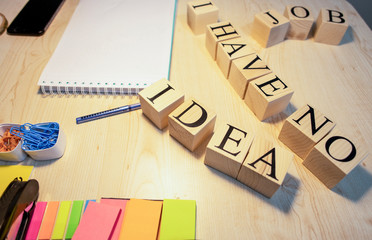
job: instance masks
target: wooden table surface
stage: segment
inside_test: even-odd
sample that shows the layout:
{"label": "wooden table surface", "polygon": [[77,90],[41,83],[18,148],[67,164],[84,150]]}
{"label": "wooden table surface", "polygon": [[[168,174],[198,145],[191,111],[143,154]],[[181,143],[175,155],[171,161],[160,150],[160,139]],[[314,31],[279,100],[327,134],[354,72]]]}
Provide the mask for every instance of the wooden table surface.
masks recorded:
{"label": "wooden table surface", "polygon": [[[98,199],[102,197],[116,197],[154,199],[176,198],[197,200],[196,239],[372,239],[372,158],[371,154],[334,188],[330,190],[326,187],[303,166],[299,158],[295,157],[282,186],[270,200],[235,180],[203,164],[207,141],[192,153],[169,135],[169,129],[159,130],[143,115],[141,110],[79,125],[75,123],[76,117],[124,105],[139,102],[136,96],[96,96],[64,95],[44,96],[38,93],[37,83],[41,73],[57,45],[77,4],[78,0],[67,0],[44,36],[38,37],[0,36],[0,123],[34,123],[52,121],[59,122],[67,137],[67,146],[64,156],[57,160],[39,162],[28,158],[22,164],[36,166],[31,176],[40,182],[40,201]],[[186,13],[186,1],[178,0],[170,81],[189,98],[194,97],[218,114],[216,126],[226,123],[254,126],[258,133],[278,142],[278,135],[286,117],[305,104],[311,105],[333,119],[342,130],[369,148],[372,144],[372,32],[353,7],[345,1],[319,0],[308,1],[272,0],[254,0],[214,1],[220,10],[220,19],[231,21],[254,49],[278,76],[282,78],[294,91],[290,104],[285,111],[262,122],[258,120],[233,89],[205,48],[205,35],[193,35],[187,24]],[[347,15],[350,26],[341,44],[334,46],[314,42],[312,38],[304,41],[288,40],[269,48],[263,48],[249,36],[254,15],[262,11],[272,9],[283,12],[286,4],[307,5],[316,17],[321,8],[339,9]],[[0,10],[10,22],[25,4],[26,0],[1,0]],[[12,163],[0,161],[1,166]],[[157,56],[148,56],[155,60]]]}

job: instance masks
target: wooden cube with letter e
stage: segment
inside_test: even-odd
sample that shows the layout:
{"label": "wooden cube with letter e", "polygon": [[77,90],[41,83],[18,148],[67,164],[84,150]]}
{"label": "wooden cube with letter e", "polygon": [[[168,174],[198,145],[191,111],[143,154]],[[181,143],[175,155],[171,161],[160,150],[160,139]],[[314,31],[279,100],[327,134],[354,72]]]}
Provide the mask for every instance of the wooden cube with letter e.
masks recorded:
{"label": "wooden cube with letter e", "polygon": [[229,124],[225,124],[220,127],[214,132],[213,136],[209,142],[207,147],[204,162],[205,164],[226,174],[234,178],[236,178],[243,162],[247,155],[254,138],[254,134],[252,130],[246,130],[241,127],[237,127]]}
{"label": "wooden cube with letter e", "polygon": [[251,81],[248,86],[244,100],[244,101],[259,120],[263,120],[281,112],[287,107],[291,98],[293,94],[293,90],[286,85],[281,79],[271,72],[270,74],[263,76]]}
{"label": "wooden cube with letter e", "polygon": [[206,139],[213,133],[215,123],[216,119],[216,114],[204,106],[198,101],[194,99],[190,99],[182,104],[169,115],[168,119],[169,127],[169,131],[170,135],[180,142],[187,148],[191,151],[193,151]]}
{"label": "wooden cube with letter e", "polygon": [[184,102],[184,94],[179,91],[175,89],[169,81],[165,79],[161,79],[148,87],[139,92],[139,98],[141,105],[142,110],[145,115],[160,129],[165,128],[168,124],[168,115],[181,104]]}
{"label": "wooden cube with letter e", "polygon": [[196,1],[192,1],[187,3],[187,21],[189,26],[196,35],[204,33],[206,29],[206,25],[214,23],[218,21],[218,13],[219,11],[212,1],[204,0],[198,0]]}
{"label": "wooden cube with letter e", "polygon": [[289,20],[281,14],[275,10],[270,10],[268,11],[259,13],[255,15],[252,27],[251,33],[252,37],[264,47],[269,47],[274,45],[283,41],[287,33],[289,26]]}
{"label": "wooden cube with letter e", "polygon": [[284,123],[278,138],[289,148],[302,159],[304,159],[314,146],[334,128],[335,123],[323,114],[318,110],[314,108],[309,105],[305,105],[289,116]]}
{"label": "wooden cube with letter e", "polygon": [[290,5],[285,8],[284,16],[289,19],[290,23],[289,29],[288,29],[286,37],[288,39],[304,40],[307,39],[311,29],[314,22],[314,18],[311,12],[308,7],[300,6],[292,6]]}
{"label": "wooden cube with letter e", "polygon": [[334,45],[338,45],[343,38],[349,26],[347,20],[345,16],[342,12],[335,10],[325,9],[321,9],[318,18],[316,22],[316,28],[314,36],[314,41],[327,44]]}
{"label": "wooden cube with letter e", "polygon": [[368,153],[365,148],[343,133],[336,126],[329,134],[318,143],[314,147],[303,162],[303,165],[307,168],[323,183],[330,189],[337,185],[342,179],[364,159],[367,157]]}
{"label": "wooden cube with letter e", "polygon": [[290,152],[278,146],[272,142],[257,135],[246,158],[239,172],[237,179],[239,181],[267,197],[271,198],[281,185],[293,160],[293,154]]}

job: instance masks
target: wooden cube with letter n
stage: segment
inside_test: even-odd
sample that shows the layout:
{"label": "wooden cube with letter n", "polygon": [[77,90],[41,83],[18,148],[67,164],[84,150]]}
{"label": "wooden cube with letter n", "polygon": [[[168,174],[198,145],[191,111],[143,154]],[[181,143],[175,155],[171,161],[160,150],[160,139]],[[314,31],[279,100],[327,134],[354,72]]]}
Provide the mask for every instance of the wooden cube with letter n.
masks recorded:
{"label": "wooden cube with letter n", "polygon": [[330,189],[334,187],[338,183],[368,155],[367,150],[349,137],[343,134],[336,126],[330,133],[317,144],[315,146],[311,151],[303,162],[303,165],[309,169],[314,175]]}
{"label": "wooden cube with letter n", "polygon": [[208,144],[204,161],[205,164],[222,172],[234,178],[236,178],[243,162],[247,155],[254,138],[254,134],[252,130],[245,130],[244,128],[233,126],[229,124],[224,124],[216,130]]}
{"label": "wooden cube with letter n", "polygon": [[272,142],[262,137],[257,136],[254,140],[248,155],[244,162],[238,175],[237,180],[248,186],[258,192],[269,198],[271,198],[281,185],[284,179],[290,165],[293,159],[293,154],[290,152],[278,146]]}
{"label": "wooden cube with letter n", "polygon": [[160,129],[165,128],[168,124],[168,115],[181,104],[183,103],[184,99],[184,94],[174,88],[169,81],[165,79],[161,79],[148,87],[139,92],[139,98],[141,105],[142,110],[145,115]]}
{"label": "wooden cube with letter n", "polygon": [[281,79],[271,72],[270,74],[263,76],[251,81],[248,86],[244,100],[244,101],[256,116],[261,121],[278,113],[284,110],[287,106],[293,94],[293,90],[286,85]]}
{"label": "wooden cube with letter n", "polygon": [[181,143],[187,148],[191,151],[193,151],[206,139],[213,133],[215,123],[216,119],[216,114],[212,111],[203,106],[200,102],[194,99],[191,99],[185,102],[171,113],[168,118],[169,128],[169,134]]}
{"label": "wooden cube with letter n", "polygon": [[301,6],[286,6],[284,14],[284,16],[290,20],[290,26],[287,33],[286,38],[289,39],[303,40],[307,39],[308,36],[314,22],[314,18],[309,8]]}
{"label": "wooden cube with letter n", "polygon": [[334,45],[338,45],[341,41],[343,39],[344,35],[348,28],[348,23],[345,16],[342,12],[335,10],[321,9],[318,18],[316,22],[316,28],[314,37],[314,41],[327,44]]}
{"label": "wooden cube with letter n", "polygon": [[335,125],[335,123],[328,118],[319,111],[309,105],[305,105],[289,116],[284,123],[278,138],[289,148],[303,160],[315,145],[317,143],[332,130]]}
{"label": "wooden cube with letter n", "polygon": [[218,21],[218,9],[214,4],[212,1],[204,0],[198,0],[196,1],[192,1],[187,3],[187,21],[189,26],[196,35],[204,33],[206,29],[206,25],[214,23]]}
{"label": "wooden cube with letter n", "polygon": [[262,12],[255,15],[251,32],[252,37],[264,47],[269,47],[274,45],[283,41],[286,35],[287,31],[289,27],[289,20],[285,17],[275,10],[269,10],[271,11]]}

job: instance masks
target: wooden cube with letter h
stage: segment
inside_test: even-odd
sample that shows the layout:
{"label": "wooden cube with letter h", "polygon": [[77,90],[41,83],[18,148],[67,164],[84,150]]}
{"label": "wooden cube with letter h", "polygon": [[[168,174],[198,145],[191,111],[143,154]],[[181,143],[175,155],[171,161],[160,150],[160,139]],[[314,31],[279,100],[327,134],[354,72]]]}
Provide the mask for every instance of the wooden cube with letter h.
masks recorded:
{"label": "wooden cube with letter h", "polygon": [[289,19],[290,23],[289,29],[288,29],[286,37],[288,39],[304,40],[307,39],[311,29],[314,22],[314,18],[311,12],[307,7],[299,6],[290,6],[290,5],[285,8],[284,16]]}
{"label": "wooden cube with letter h", "polygon": [[349,26],[345,16],[342,12],[335,10],[321,9],[318,18],[316,22],[316,28],[314,36],[314,41],[327,44],[334,45],[338,45],[343,38]]}
{"label": "wooden cube with letter h", "polygon": [[214,23],[218,21],[218,9],[214,4],[212,1],[204,0],[198,0],[196,1],[192,1],[187,3],[187,21],[189,26],[196,35],[204,33],[206,29],[206,25]]}
{"label": "wooden cube with letter h", "polygon": [[289,116],[284,123],[278,138],[289,148],[302,159],[304,159],[314,146],[331,131],[335,127],[335,123],[319,111],[309,105],[305,105]]}
{"label": "wooden cube with letter h", "polygon": [[303,165],[307,168],[323,183],[330,189],[337,185],[342,179],[364,159],[366,158],[368,154],[365,148],[344,134],[336,127],[329,133],[329,134],[318,143],[314,147],[303,162]]}
{"label": "wooden cube with letter h", "polygon": [[248,155],[243,164],[239,172],[237,179],[239,181],[267,197],[271,198],[281,185],[293,160],[293,154],[290,152],[278,146],[272,142],[262,137],[257,136],[254,140]]}
{"label": "wooden cube with letter h", "polygon": [[211,139],[208,144],[206,151],[204,162],[207,165],[236,179],[239,171],[243,162],[247,155],[254,138],[254,134],[252,130],[245,130],[244,128],[240,127],[233,126],[229,124],[224,124],[215,131]]}
{"label": "wooden cube with letter h", "polygon": [[294,91],[290,88],[278,77],[275,74],[271,73],[260,78],[250,81],[244,100],[244,101],[259,120],[263,120],[281,112],[287,107],[292,96]]}
{"label": "wooden cube with letter h", "polygon": [[289,27],[289,20],[285,17],[275,10],[269,10],[271,11],[262,12],[255,15],[251,32],[252,37],[264,47],[269,47],[274,45],[283,41],[286,35],[287,31]]}
{"label": "wooden cube with letter h", "polygon": [[184,102],[184,94],[179,91],[175,89],[169,81],[165,79],[161,79],[148,87],[139,92],[139,98],[141,105],[142,110],[145,115],[160,129],[165,128],[168,124],[168,115],[181,104]]}
{"label": "wooden cube with letter h", "polygon": [[193,151],[206,139],[213,133],[215,123],[216,119],[216,114],[212,111],[205,107],[196,100],[194,99],[190,99],[182,104],[176,109],[168,116],[169,130],[170,135],[180,142],[187,148],[191,151]]}

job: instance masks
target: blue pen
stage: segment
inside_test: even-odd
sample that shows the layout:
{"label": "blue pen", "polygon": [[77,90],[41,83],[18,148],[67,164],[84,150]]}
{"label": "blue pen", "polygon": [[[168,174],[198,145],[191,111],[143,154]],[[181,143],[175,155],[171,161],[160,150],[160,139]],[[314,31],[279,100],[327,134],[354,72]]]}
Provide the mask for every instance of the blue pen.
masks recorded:
{"label": "blue pen", "polygon": [[88,115],[76,118],[76,123],[78,124],[86,122],[95,120],[112,116],[123,113],[135,110],[142,108],[141,107],[140,103],[135,103],[137,104],[128,105],[116,108],[109,110],[104,111]]}

